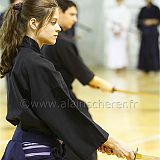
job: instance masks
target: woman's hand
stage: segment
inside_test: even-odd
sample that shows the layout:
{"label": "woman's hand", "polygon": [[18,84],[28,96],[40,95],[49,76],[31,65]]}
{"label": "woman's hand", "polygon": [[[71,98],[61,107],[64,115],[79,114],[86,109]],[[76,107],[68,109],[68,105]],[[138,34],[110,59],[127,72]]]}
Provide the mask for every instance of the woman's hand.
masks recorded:
{"label": "woman's hand", "polygon": [[113,150],[109,147],[105,145],[100,145],[102,146],[98,148],[98,152],[99,151],[103,153],[107,153],[109,155],[114,155],[113,152]]}
{"label": "woman's hand", "polygon": [[128,160],[134,160],[135,156],[133,151],[130,149],[124,144],[116,139],[116,138],[109,136],[108,140],[98,149],[100,152],[109,154],[110,155],[115,155],[120,158],[126,158]]}

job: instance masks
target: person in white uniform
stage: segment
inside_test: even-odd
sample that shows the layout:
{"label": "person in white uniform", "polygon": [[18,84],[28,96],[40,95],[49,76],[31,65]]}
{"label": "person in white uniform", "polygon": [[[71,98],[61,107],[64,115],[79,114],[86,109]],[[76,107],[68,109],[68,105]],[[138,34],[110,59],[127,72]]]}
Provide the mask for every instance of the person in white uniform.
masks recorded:
{"label": "person in white uniform", "polygon": [[107,48],[105,51],[107,54],[107,66],[111,69],[115,69],[116,71],[120,71],[126,68],[128,64],[128,58],[127,49],[128,43],[127,45],[128,39],[128,35],[130,23],[130,15],[129,11],[125,5],[124,2],[124,0],[116,0],[117,4],[117,5],[110,10],[108,11],[107,16],[106,23],[107,21],[107,29],[110,31],[106,33],[108,37],[108,44],[106,44]]}

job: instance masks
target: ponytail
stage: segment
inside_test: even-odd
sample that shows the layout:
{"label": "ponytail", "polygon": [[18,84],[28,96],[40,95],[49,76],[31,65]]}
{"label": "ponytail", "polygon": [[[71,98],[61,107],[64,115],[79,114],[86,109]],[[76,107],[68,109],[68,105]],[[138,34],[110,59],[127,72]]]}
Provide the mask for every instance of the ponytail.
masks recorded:
{"label": "ponytail", "polygon": [[2,55],[1,54],[0,72],[1,79],[2,78],[11,70],[12,66],[12,62],[18,52],[18,48],[24,36],[24,34],[26,31],[26,25],[22,23],[24,21],[21,21],[20,13],[22,9],[22,3],[20,3],[16,4],[10,5],[9,9],[5,12],[2,25],[0,29],[0,48]]}

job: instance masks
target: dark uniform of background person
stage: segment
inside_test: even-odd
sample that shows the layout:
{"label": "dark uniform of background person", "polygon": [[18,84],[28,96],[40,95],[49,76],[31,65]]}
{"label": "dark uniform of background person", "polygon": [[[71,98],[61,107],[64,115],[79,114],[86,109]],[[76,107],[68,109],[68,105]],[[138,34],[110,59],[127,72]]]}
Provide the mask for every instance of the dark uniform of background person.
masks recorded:
{"label": "dark uniform of background person", "polygon": [[[95,76],[93,72],[85,65],[80,55],[79,56],[79,52],[75,43],[75,40],[72,34],[68,34],[68,31],[71,29],[66,27],[65,31],[60,32],[58,37],[56,45],[52,46],[47,46],[43,47],[42,51],[46,57],[47,58],[53,63],[57,71],[59,71],[64,79],[66,83],[70,93],[71,97],[74,101],[80,110],[91,119],[93,119],[92,118],[88,110],[88,108],[87,104],[83,101],[78,99],[72,90],[72,84],[75,79],[77,79],[84,85],[89,85],[89,83],[93,80]],[[69,7],[75,7],[77,8],[73,2],[65,1],[58,1],[59,3],[60,8],[65,8],[63,12],[67,12]],[[67,159],[72,160],[79,160],[79,158],[74,154],[71,151],[68,146],[66,155]],[[96,160],[97,158],[97,154],[96,152],[88,159],[92,160]],[[73,26],[75,22],[70,26],[71,27]],[[63,30],[64,27],[65,26],[61,26]],[[61,25],[61,21],[60,24]]]}
{"label": "dark uniform of background person", "polygon": [[86,103],[78,99],[77,98],[73,92],[72,89],[72,84],[75,79],[77,79],[84,85],[88,85],[89,82],[93,79],[94,75],[94,74],[84,63],[80,55],[73,39],[68,34],[63,31],[61,31],[58,36],[56,45],[54,46],[45,46],[42,51],[44,52],[46,57],[51,61],[53,62],[56,69],[58,71],[61,73],[69,89],[71,96],[82,111],[84,111],[85,114],[91,118],[91,116],[88,111],[88,107],[87,107]]}
{"label": "dark uniform of background person", "polygon": [[159,71],[160,67],[159,56],[159,36],[158,27],[160,23],[160,12],[159,8],[152,3],[152,0],[147,0],[147,6],[143,7],[140,12],[138,16],[138,29],[140,30],[141,38],[141,44],[139,54],[138,70],[139,69],[147,73],[150,71]]}

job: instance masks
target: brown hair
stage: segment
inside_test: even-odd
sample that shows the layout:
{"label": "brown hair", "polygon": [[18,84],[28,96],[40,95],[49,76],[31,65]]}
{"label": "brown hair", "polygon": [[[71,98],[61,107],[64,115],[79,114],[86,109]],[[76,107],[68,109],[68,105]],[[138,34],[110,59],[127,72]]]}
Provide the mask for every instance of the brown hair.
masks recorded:
{"label": "brown hair", "polygon": [[0,71],[0,75],[2,79],[11,69],[12,67],[12,62],[15,57],[18,53],[18,48],[21,43],[23,38],[25,35],[27,31],[27,27],[28,21],[32,18],[36,18],[36,20],[40,22],[38,28],[38,30],[44,25],[45,21],[49,22],[54,14],[56,9],[58,6],[56,0],[24,0],[23,4],[21,3],[16,4],[12,4],[5,13],[3,18],[3,22],[1,27],[0,30],[0,48],[2,55],[1,54]]}

